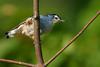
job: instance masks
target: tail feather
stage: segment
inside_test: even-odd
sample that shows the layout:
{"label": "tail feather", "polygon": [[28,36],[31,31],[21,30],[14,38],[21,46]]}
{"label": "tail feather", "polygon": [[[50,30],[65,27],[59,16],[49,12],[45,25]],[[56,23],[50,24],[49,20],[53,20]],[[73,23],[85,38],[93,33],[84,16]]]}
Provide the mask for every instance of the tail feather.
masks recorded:
{"label": "tail feather", "polygon": [[13,30],[12,30],[8,32],[5,33],[6,38],[14,37],[15,33],[16,35],[17,30],[15,29]]}
{"label": "tail feather", "polygon": [[5,32],[5,35],[8,35],[9,32]]}
{"label": "tail feather", "polygon": [[10,32],[5,32],[5,35],[8,40],[9,36],[8,33]]}

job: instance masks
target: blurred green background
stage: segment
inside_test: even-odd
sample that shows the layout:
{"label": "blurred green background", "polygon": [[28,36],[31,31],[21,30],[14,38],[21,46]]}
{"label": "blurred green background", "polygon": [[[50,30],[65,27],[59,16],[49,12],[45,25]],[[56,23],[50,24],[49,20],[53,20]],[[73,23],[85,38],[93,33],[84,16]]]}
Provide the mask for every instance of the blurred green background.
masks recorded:
{"label": "blurred green background", "polygon": [[[43,55],[46,63],[54,54],[66,44],[86,23],[91,18],[94,16],[97,10],[100,10],[100,0],[40,0],[40,14],[47,14],[52,13],[59,14],[65,22],[61,24],[57,24],[54,26],[52,31],[41,36],[41,41],[42,45]],[[17,36],[13,38],[7,39],[5,38],[4,34],[7,30],[8,31],[21,22],[30,16],[32,16],[33,5],[32,0],[0,0],[0,58],[12,59],[26,62],[31,63],[36,63],[36,58],[34,50],[34,45],[32,44],[32,40],[25,36]],[[80,38],[79,38],[70,46],[58,57],[57,56],[56,60],[51,63],[48,67],[100,67],[100,15],[89,27]],[[0,61],[0,67],[23,67],[25,66],[14,65],[16,64],[2,63]]]}

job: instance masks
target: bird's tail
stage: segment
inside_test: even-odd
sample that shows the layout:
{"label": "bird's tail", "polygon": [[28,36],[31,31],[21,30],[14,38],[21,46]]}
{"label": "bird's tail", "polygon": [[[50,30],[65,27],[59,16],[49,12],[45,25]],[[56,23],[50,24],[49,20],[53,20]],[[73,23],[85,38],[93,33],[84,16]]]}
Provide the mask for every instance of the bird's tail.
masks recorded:
{"label": "bird's tail", "polygon": [[14,37],[15,33],[16,35],[17,30],[15,29],[10,31],[9,31],[5,33],[6,38]]}

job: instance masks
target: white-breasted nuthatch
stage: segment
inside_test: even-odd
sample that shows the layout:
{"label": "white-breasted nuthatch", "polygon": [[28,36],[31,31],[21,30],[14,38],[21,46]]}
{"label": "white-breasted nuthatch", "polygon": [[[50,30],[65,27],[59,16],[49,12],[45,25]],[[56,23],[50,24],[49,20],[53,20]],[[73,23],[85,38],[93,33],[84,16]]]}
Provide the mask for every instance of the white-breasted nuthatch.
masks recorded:
{"label": "white-breasted nuthatch", "polygon": [[[11,37],[15,37],[13,36],[18,33],[23,34],[33,39],[34,39],[34,19],[36,18],[32,17],[30,17],[28,18],[17,26],[13,29],[5,33],[5,34],[7,38]],[[43,33],[48,31],[51,30],[52,26],[56,23],[58,22],[62,22],[64,20],[61,20],[60,16],[56,14],[50,14],[46,15],[40,15],[40,33]]]}

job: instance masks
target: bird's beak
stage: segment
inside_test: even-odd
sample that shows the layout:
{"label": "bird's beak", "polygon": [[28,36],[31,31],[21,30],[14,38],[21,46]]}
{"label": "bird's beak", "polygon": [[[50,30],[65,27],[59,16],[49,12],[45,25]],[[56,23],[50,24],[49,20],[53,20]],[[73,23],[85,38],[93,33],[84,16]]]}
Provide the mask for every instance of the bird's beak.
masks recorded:
{"label": "bird's beak", "polygon": [[60,24],[64,22],[64,20],[59,20],[58,23]]}
{"label": "bird's beak", "polygon": [[64,20],[60,20],[60,22],[64,22]]}
{"label": "bird's beak", "polygon": [[59,20],[59,23],[63,23],[65,21],[63,20]]}

